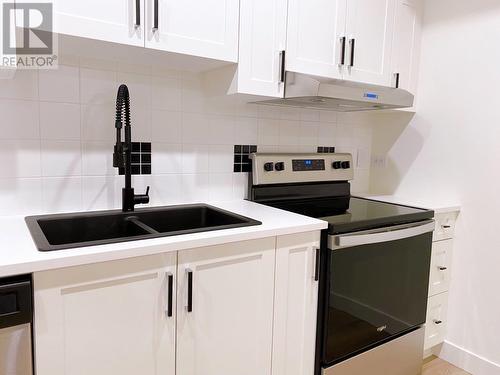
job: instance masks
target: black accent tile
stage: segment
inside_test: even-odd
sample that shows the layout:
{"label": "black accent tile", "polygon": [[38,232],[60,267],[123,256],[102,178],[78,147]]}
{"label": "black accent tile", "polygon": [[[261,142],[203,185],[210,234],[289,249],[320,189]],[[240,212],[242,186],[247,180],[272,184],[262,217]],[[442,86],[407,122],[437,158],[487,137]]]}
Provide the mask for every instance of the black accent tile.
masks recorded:
{"label": "black accent tile", "polygon": [[139,153],[132,153],[131,156],[131,162],[135,164],[139,164],[141,161],[141,154]]}
{"label": "black accent tile", "polygon": [[323,153],[323,147],[317,147],[317,153]]}
{"label": "black accent tile", "polygon": [[240,164],[234,164],[234,168],[233,171],[237,173],[242,171],[242,165]]}
{"label": "black accent tile", "polygon": [[250,153],[250,146],[248,145],[244,145],[242,149],[243,150],[242,153],[248,153],[246,154]]}
{"label": "black accent tile", "polygon": [[145,153],[141,154],[141,163],[145,163],[150,164],[151,162],[151,154],[143,154]]}
{"label": "black accent tile", "polygon": [[241,164],[242,160],[242,155],[234,155],[234,163],[237,163]]}
{"label": "black accent tile", "polygon": [[149,142],[142,142],[141,145],[141,152],[144,153],[151,153],[151,143]]}
{"label": "black accent tile", "polygon": [[132,142],[132,152],[140,152],[141,150],[141,143],[139,142]]}
{"label": "black accent tile", "polygon": [[242,163],[249,163],[250,161],[249,155],[244,155],[246,154],[242,155]]}
{"label": "black accent tile", "polygon": [[141,171],[140,165],[131,165],[131,171],[133,175],[139,175]]}
{"label": "black accent tile", "polygon": [[252,170],[252,165],[250,164],[243,164],[242,167],[242,172],[251,172]]}
{"label": "black accent tile", "polygon": [[329,149],[329,153],[335,153],[335,147],[330,147]]}
{"label": "black accent tile", "polygon": [[125,169],[122,167],[120,167],[119,170],[119,175],[124,175],[125,173]]}
{"label": "black accent tile", "polygon": [[240,145],[235,145],[234,148],[234,152],[237,153],[241,153],[242,151],[242,146]]}
{"label": "black accent tile", "polygon": [[250,153],[256,153],[257,151],[257,146],[255,145],[251,145],[250,148]]}
{"label": "black accent tile", "polygon": [[141,168],[141,174],[145,175],[146,174],[151,174],[151,165],[147,164],[146,165],[142,165]]}

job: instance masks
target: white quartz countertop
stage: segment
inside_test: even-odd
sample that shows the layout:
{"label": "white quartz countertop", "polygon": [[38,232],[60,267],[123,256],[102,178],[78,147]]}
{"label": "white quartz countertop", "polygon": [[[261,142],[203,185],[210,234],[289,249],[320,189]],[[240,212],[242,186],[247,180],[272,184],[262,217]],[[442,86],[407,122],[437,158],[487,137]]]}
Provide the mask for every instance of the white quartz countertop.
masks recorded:
{"label": "white quartz countertop", "polygon": [[359,195],[365,198],[391,203],[404,205],[423,208],[430,209],[438,213],[456,212],[461,210],[461,206],[458,202],[449,200],[445,201],[441,200],[426,199],[406,197],[395,195],[377,195],[363,194]]}
{"label": "white quartz countertop", "polygon": [[104,245],[83,247],[58,251],[46,252],[38,251],[22,216],[16,216],[0,218],[0,277],[5,276],[80,265],[155,254],[233,242],[326,229],[328,224],[324,221],[280,210],[244,200],[229,202],[208,204],[260,221],[262,225],[205,232],[143,240],[131,241]]}

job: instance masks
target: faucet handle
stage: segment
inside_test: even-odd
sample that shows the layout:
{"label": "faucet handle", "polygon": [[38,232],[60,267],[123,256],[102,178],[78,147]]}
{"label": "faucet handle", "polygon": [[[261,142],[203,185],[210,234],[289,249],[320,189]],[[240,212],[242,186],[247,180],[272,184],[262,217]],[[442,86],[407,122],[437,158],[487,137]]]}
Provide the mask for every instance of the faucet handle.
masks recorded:
{"label": "faucet handle", "polygon": [[149,203],[150,197],[149,199],[149,194],[150,186],[147,186],[147,188],[145,194],[134,195],[134,203],[137,204],[145,204]]}

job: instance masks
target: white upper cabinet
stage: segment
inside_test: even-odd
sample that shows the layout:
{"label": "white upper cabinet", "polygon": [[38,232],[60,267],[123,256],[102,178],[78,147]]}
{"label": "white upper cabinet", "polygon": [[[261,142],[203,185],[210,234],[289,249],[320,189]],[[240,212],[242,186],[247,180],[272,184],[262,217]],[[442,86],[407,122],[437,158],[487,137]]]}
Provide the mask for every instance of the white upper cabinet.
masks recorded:
{"label": "white upper cabinet", "polygon": [[421,0],[398,0],[396,6],[395,27],[392,60],[392,72],[394,75],[394,80],[393,85],[411,92],[416,95],[417,87],[420,50],[421,26],[422,10],[422,4]]}
{"label": "white upper cabinet", "polygon": [[146,47],[161,50],[178,53],[233,62],[237,62],[238,56],[239,0],[146,0]]}
{"label": "white upper cabinet", "polygon": [[392,77],[391,64],[391,57],[394,29],[395,0],[348,0],[347,11],[346,35],[348,40],[347,55],[347,69],[344,79],[353,81],[379,85],[390,86]]}
{"label": "white upper cabinet", "polygon": [[237,92],[242,93],[275,97],[283,97],[284,93],[282,62],[284,57],[283,52],[286,48],[286,40],[287,0],[240,0],[240,7],[239,60],[237,78]]}
{"label": "white upper cabinet", "polygon": [[264,239],[230,244],[183,251],[178,256],[178,307],[177,324],[178,328],[177,345],[177,375],[226,375],[233,374],[244,375],[271,374],[271,364],[273,324],[273,306],[275,255],[275,238]]}
{"label": "white upper cabinet", "polygon": [[343,43],[342,39],[345,35],[346,9],[347,0],[289,0],[288,9],[288,22],[286,68],[289,71],[340,79],[342,75]]}
{"label": "white upper cabinet", "polygon": [[58,33],[63,34],[137,46],[144,46],[144,14],[145,16],[144,0],[108,0],[104,1],[100,0],[53,0],[54,18],[54,31]]}
{"label": "white upper cabinet", "polygon": [[107,375],[111,374],[138,375],[175,374],[176,306],[175,294],[176,272],[176,253],[115,261],[37,273],[34,274],[35,336],[36,375]]}

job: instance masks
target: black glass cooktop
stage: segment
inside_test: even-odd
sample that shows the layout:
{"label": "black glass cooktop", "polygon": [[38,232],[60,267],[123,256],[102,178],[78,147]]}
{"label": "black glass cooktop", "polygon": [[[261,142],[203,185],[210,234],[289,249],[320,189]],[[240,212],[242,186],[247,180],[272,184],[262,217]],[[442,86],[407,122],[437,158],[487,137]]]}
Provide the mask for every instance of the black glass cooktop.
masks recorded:
{"label": "black glass cooktop", "polygon": [[313,217],[328,221],[329,225],[329,232],[332,234],[344,233],[401,224],[423,220],[430,219],[434,216],[433,211],[400,205],[388,203],[355,197],[337,197],[333,198],[320,198],[300,200],[291,200],[271,203],[267,202],[268,205],[307,216]]}

